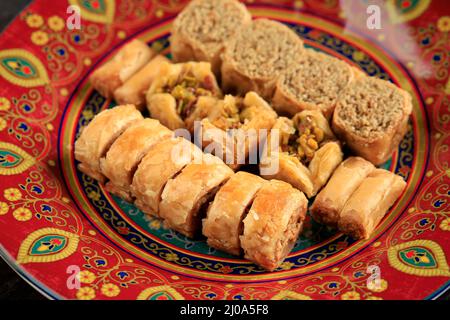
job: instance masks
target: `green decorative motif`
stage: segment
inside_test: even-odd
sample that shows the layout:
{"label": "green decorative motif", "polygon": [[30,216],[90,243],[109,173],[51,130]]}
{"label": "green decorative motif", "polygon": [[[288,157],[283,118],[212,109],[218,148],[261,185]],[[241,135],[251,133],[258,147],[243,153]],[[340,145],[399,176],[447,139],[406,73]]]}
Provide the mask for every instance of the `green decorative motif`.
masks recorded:
{"label": "green decorative motif", "polygon": [[28,235],[21,244],[17,257],[17,261],[22,264],[31,262],[36,263],[47,263],[56,261],[67,258],[74,253],[77,249],[79,241],[79,236],[76,234],[55,228],[43,228],[35,231]]}
{"label": "green decorative motif", "polygon": [[49,80],[47,72],[41,61],[29,51],[22,49],[9,49],[0,51],[0,75],[13,84],[25,87],[31,87],[42,86],[48,84]]}
{"label": "green decorative motif", "polygon": [[20,155],[16,154],[9,150],[0,149],[0,166],[4,168],[9,168],[18,166],[24,159]]}
{"label": "green decorative motif", "polygon": [[67,243],[67,237],[60,235],[46,235],[36,240],[30,249],[30,255],[42,255],[53,254],[60,251],[64,249]]}
{"label": "green decorative motif", "polygon": [[143,291],[138,295],[137,300],[184,300],[184,297],[171,287],[167,285],[162,285],[164,286],[160,286],[148,288]]}
{"label": "green decorative motif", "polygon": [[104,14],[106,11],[106,5],[104,1],[102,0],[82,0],[84,1],[80,1],[83,7],[90,11],[95,13],[98,14]]}
{"label": "green decorative motif", "polygon": [[437,263],[432,253],[428,249],[421,247],[412,247],[399,251],[399,256],[402,261],[407,264],[415,267],[428,268],[437,268]]}
{"label": "green decorative motif", "polygon": [[35,159],[26,152],[18,147],[12,144],[4,142],[0,142],[0,175],[10,175],[19,174],[27,170],[31,166],[35,164]]}
{"label": "green decorative motif", "polygon": [[27,78],[31,78],[36,77],[37,73],[37,72],[33,65],[24,59],[12,57],[10,58],[5,58],[1,60],[1,64],[9,71],[15,75],[21,77]]}

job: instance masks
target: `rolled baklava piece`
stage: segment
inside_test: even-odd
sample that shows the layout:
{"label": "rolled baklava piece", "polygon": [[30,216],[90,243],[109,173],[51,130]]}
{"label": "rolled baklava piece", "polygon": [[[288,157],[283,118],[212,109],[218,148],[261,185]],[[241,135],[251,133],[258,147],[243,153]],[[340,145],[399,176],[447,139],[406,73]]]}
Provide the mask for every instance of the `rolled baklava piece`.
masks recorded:
{"label": "rolled baklava piece", "polygon": [[309,198],[315,195],[318,191],[326,182],[342,159],[343,155],[339,144],[334,141],[335,137],[330,128],[327,121],[321,112],[317,110],[305,110],[295,116],[292,120],[284,117],[280,117],[272,128],[266,148],[273,148],[271,140],[277,133],[279,143],[278,150],[266,149],[262,156],[260,164],[260,172],[263,177],[267,179],[277,179],[290,183],[296,188],[304,192]]}
{"label": "rolled baklava piece", "polygon": [[311,174],[311,178],[313,182],[314,187],[313,192],[314,195],[325,185],[335,170],[343,160],[343,153],[339,142],[335,141],[330,141],[323,144],[315,153],[308,167]]}
{"label": "rolled baklava piece", "polygon": [[366,177],[350,197],[342,210],[338,224],[339,230],[346,234],[350,235],[356,239],[368,239],[376,227],[390,208],[399,197],[405,188],[406,184],[402,177],[388,171],[381,169],[376,169]]}
{"label": "rolled baklava piece", "polygon": [[345,89],[338,100],[333,117],[332,126],[335,133],[355,154],[364,158],[376,165],[386,162],[406,134],[409,117],[412,111],[412,100],[410,94],[387,81],[370,77],[360,77],[350,86]]}
{"label": "rolled baklava piece", "polygon": [[236,0],[194,0],[178,15],[173,24],[172,29],[172,35],[170,39],[172,55],[176,62],[199,61],[205,61],[211,63],[213,72],[218,76],[220,75],[220,69],[222,61],[221,56],[225,47],[225,43],[234,37],[245,26],[251,23],[251,15],[243,4]]}
{"label": "rolled baklava piece", "polygon": [[153,145],[140,163],[134,175],[131,187],[132,194],[135,199],[135,205],[146,214],[157,216],[159,215],[159,205],[161,201],[161,194],[168,180],[174,177],[187,165],[194,161],[202,159],[202,150],[184,138],[179,137],[163,140]]}
{"label": "rolled baklava piece", "polygon": [[200,162],[189,164],[177,175],[166,183],[162,195],[162,199],[159,206],[160,214],[167,226],[175,230],[188,237],[194,238],[201,230],[201,226],[202,220],[206,214],[207,207],[223,184],[235,173],[218,158],[211,155],[205,154]]}
{"label": "rolled baklava piece", "polygon": [[352,67],[343,61],[323,53],[317,52],[311,49],[306,49],[305,52],[292,67],[287,69],[278,80],[272,102],[274,109],[280,114],[292,116],[304,110],[320,110],[327,118],[331,118],[334,109],[338,98],[341,93],[354,79],[354,73]]}
{"label": "rolled baklava piece", "polygon": [[146,64],[147,64],[156,53],[145,43],[139,40],[133,40],[122,47],[115,56],[100,67],[95,70],[90,77],[90,81],[93,87],[103,96],[107,98],[113,98],[114,91],[121,86],[132,76]]}
{"label": "rolled baklava piece", "polygon": [[306,214],[307,208],[307,200],[303,193],[284,182],[276,180],[271,180],[258,191],[249,211],[243,222],[244,226],[243,234],[240,238],[242,248],[246,258],[261,266],[269,271],[275,270],[283,261],[292,249],[301,231]]}
{"label": "rolled baklava piece", "polygon": [[375,168],[372,163],[360,157],[349,157],[343,162],[336,169],[328,182],[322,190],[316,197],[310,211],[311,215],[316,221],[336,228],[340,218],[340,214],[346,202],[363,181]]}
{"label": "rolled baklava piece", "polygon": [[114,98],[117,103],[122,104],[134,104],[138,109],[142,111],[145,109],[146,103],[145,96],[147,91],[153,82],[160,73],[165,64],[170,63],[168,59],[161,55],[157,55],[148,62],[143,68],[138,71],[121,86],[114,91]]}
{"label": "rolled baklava piece", "polygon": [[145,119],[135,123],[123,132],[123,134],[114,142],[104,158],[101,158],[100,163],[101,171],[109,180],[106,185],[106,189],[110,192],[129,202],[133,200],[130,187],[132,183],[133,176],[138,166],[142,159],[154,144],[170,137],[173,135],[172,131],[161,125],[158,120],[150,119]]}
{"label": "rolled baklava piece", "polygon": [[255,175],[245,172],[238,172],[233,176],[221,187],[207,211],[207,216],[203,221],[203,235],[207,237],[207,244],[215,248],[227,252],[234,255],[240,255],[241,251],[240,240],[239,238],[243,231],[243,220],[253,202],[256,194],[259,190],[267,181]]}
{"label": "rolled baklava piece", "polygon": [[292,67],[304,51],[303,43],[296,33],[281,23],[275,21],[264,19],[257,19],[243,29],[231,40],[227,44],[222,58],[223,60],[221,72],[222,76],[222,87],[226,93],[230,93],[242,95],[250,91],[255,91],[265,99],[270,100],[273,96],[276,83],[282,72]]}
{"label": "rolled baklava piece", "polygon": [[111,109],[106,109],[95,116],[87,126],[81,129],[81,133],[75,143],[75,159],[80,162],[78,165],[78,169],[92,178],[97,180],[101,183],[105,183],[105,176],[101,173],[100,166],[100,159],[105,156],[107,152],[115,140],[129,127],[134,123],[144,118],[141,114],[133,105],[117,106]]}
{"label": "rolled baklava piece", "polygon": [[173,130],[186,127],[185,120],[188,119],[195,109],[198,100],[200,96],[218,97],[222,96],[215,77],[211,70],[211,65],[206,62],[189,62],[179,64],[167,65],[161,69],[157,78],[152,84],[146,95],[147,107],[152,117],[157,119],[164,125]]}
{"label": "rolled baklava piece", "polygon": [[[215,107],[209,107],[208,117],[201,122],[201,137],[203,148],[207,149],[211,148],[214,154],[226,162],[233,170],[237,170],[242,164],[247,164],[249,155],[252,155],[253,163],[257,162],[257,156],[258,148],[265,137],[276,121],[277,115],[266,101],[254,92],[249,92],[242,98],[229,95],[225,96],[224,100],[217,100]],[[195,109],[201,111],[201,107],[199,106]]]}

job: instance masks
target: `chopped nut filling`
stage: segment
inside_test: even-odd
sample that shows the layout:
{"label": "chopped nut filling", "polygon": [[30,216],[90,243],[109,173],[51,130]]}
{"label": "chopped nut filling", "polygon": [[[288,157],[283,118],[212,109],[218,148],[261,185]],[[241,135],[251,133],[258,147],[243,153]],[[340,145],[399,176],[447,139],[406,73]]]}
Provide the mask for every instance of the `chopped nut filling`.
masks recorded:
{"label": "chopped nut filling", "polygon": [[195,78],[189,70],[182,73],[176,78],[172,79],[163,87],[158,90],[158,93],[170,93],[176,100],[176,110],[182,119],[186,119],[193,111],[199,96],[213,96],[213,80],[206,77],[201,81]]}
{"label": "chopped nut filling", "polygon": [[289,154],[298,158],[303,164],[307,165],[312,159],[315,153],[319,148],[322,142],[324,142],[324,132],[317,124],[311,116],[307,115],[297,114],[293,119],[293,126],[288,130],[282,128],[280,135],[281,150]]}

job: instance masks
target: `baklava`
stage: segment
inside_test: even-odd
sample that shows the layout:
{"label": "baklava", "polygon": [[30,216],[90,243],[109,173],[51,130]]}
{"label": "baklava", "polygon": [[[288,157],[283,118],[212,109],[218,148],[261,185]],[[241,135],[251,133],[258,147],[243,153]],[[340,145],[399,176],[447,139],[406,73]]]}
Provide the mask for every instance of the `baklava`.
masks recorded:
{"label": "baklava", "polygon": [[81,129],[81,133],[75,143],[75,157],[79,162],[78,169],[89,176],[103,183],[105,182],[105,176],[101,173],[100,166],[100,159],[105,156],[107,152],[115,140],[130,126],[134,123],[144,118],[141,114],[133,105],[117,106],[111,109],[106,109],[95,116],[87,126]]}
{"label": "baklava", "polygon": [[114,91],[121,86],[132,76],[146,64],[157,54],[145,43],[139,40],[132,40],[132,41],[123,46],[114,57],[95,70],[89,78],[92,85],[101,95],[107,98],[113,98]]}
{"label": "baklava", "polygon": [[173,23],[172,30],[172,34],[170,39],[171,45],[171,50],[173,57],[176,62],[196,61],[205,61],[211,63],[213,72],[218,76],[220,75],[220,69],[222,61],[221,56],[223,52],[226,42],[233,38],[245,26],[251,23],[251,15],[248,11],[245,5],[236,0],[194,0],[188,4],[184,10],[179,14]]}
{"label": "baklava", "polygon": [[387,161],[406,133],[409,117],[412,111],[412,99],[410,94],[387,81],[370,77],[359,77],[352,85],[347,87],[340,96],[333,116],[332,127],[337,136],[350,148],[353,153],[370,161],[375,165],[379,165]]}
{"label": "baklava", "polygon": [[254,262],[269,271],[273,271],[280,265],[292,249],[302,229],[307,209],[307,200],[303,193],[284,182],[276,180],[272,180],[262,186],[260,190],[258,191],[249,211],[243,222],[244,226],[243,234],[240,238],[242,248],[246,258]]}
{"label": "baklava", "polygon": [[106,185],[106,189],[110,192],[121,197],[128,202],[132,201],[130,186],[131,186],[133,176],[141,160],[155,143],[159,142],[172,136],[172,131],[161,125],[158,120],[148,119],[149,118],[136,122],[123,132],[121,136],[114,142],[109,150],[104,157],[100,159],[100,167],[102,172],[109,180]]}

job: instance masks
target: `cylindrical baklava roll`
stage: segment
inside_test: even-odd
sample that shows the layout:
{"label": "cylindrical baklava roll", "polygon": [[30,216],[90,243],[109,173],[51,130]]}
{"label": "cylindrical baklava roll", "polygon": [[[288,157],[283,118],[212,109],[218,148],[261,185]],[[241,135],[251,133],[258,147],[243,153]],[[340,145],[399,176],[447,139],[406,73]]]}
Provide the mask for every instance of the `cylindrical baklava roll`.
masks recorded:
{"label": "cylindrical baklava roll", "polygon": [[173,23],[171,41],[171,49],[174,60],[178,62],[197,61],[206,61],[211,63],[213,72],[219,77],[221,64],[221,55],[225,47],[225,43],[235,36],[242,28],[242,27],[251,23],[251,15],[247,10],[245,5],[236,0],[194,0],[179,14]]}
{"label": "cylindrical baklava roll", "polygon": [[338,224],[339,230],[346,234],[350,235],[356,239],[368,239],[375,228],[382,219],[388,210],[398,198],[404,190],[406,183],[402,177],[383,169],[377,169],[367,176],[350,197],[342,210]]}
{"label": "cylindrical baklava roll", "polygon": [[291,67],[303,53],[304,50],[303,43],[296,33],[281,23],[275,21],[264,19],[257,19],[247,26],[228,43],[223,55],[223,62],[221,71],[222,77],[222,87],[226,93],[236,93],[242,95],[250,91],[255,91],[262,97],[268,101],[272,98],[275,88],[276,83],[281,73]]}
{"label": "cylindrical baklava roll", "polygon": [[162,193],[162,200],[159,207],[161,216],[167,226],[179,232],[188,237],[195,237],[201,229],[201,223],[202,219],[206,213],[206,206],[213,199],[219,188],[235,173],[218,158],[208,154],[204,154],[200,163],[192,163],[188,165],[176,176],[168,181]]}
{"label": "cylindrical baklava roll", "polygon": [[114,142],[104,158],[100,160],[101,171],[109,180],[106,185],[108,191],[119,196],[128,202],[132,201],[130,186],[131,185],[133,176],[141,160],[155,143],[168,138],[172,136],[173,132],[160,124],[157,120],[147,118],[137,122],[131,126]]}
{"label": "cylindrical baklava roll", "polygon": [[75,143],[75,158],[80,162],[78,169],[94,179],[104,183],[106,179],[100,170],[100,159],[105,156],[110,147],[113,143],[129,126],[138,121],[143,119],[141,113],[132,105],[124,105],[115,107],[111,109],[106,109],[95,116],[88,125],[81,130],[81,134]]}
{"label": "cylindrical baklava roll", "polygon": [[310,211],[313,218],[320,223],[335,227],[337,226],[340,217],[340,213],[349,198],[362,182],[375,168],[373,164],[359,157],[350,157],[340,164],[333,174],[328,182],[322,190],[316,197]]}
{"label": "cylindrical baklava roll", "polygon": [[207,211],[207,216],[203,221],[203,233],[207,238],[207,243],[211,246],[215,248],[235,255],[239,255],[241,251],[240,241],[239,237],[242,233],[243,227],[242,221],[251,205],[258,190],[267,182],[263,179],[255,175],[245,172],[238,172],[228,180],[223,187],[221,187]]}
{"label": "cylindrical baklava roll", "polygon": [[240,239],[246,258],[261,266],[267,270],[272,271],[276,269],[290,252],[294,245],[301,231],[306,214],[307,208],[307,200],[303,193],[293,187],[289,184],[278,180],[271,180],[258,191],[251,207],[244,221],[244,231]]}
{"label": "cylindrical baklava roll", "polygon": [[156,53],[148,47],[147,44],[139,40],[133,40],[121,48],[115,56],[100,67],[95,70],[90,77],[90,81],[93,87],[103,96],[107,98],[112,98],[115,90],[122,85],[134,74],[146,64]]}
{"label": "cylindrical baklava roll", "polygon": [[148,90],[155,79],[160,73],[160,69],[165,63],[169,63],[169,61],[165,56],[157,55],[145,65],[142,69],[138,71],[121,86],[114,91],[114,97],[116,102],[120,104],[134,104],[140,111],[144,110],[146,105],[145,96],[147,90]]}
{"label": "cylindrical baklava roll", "polygon": [[388,81],[371,77],[360,77],[344,90],[338,99],[332,121],[333,130],[340,140],[344,142],[354,154],[363,157],[376,165],[380,165],[388,160],[403,138],[407,131],[409,117],[413,109],[411,95]]}
{"label": "cylindrical baklava roll", "polygon": [[323,53],[317,52],[311,49],[306,49],[304,55],[299,58],[292,68],[288,68],[282,75],[277,82],[275,93],[272,102],[274,109],[279,113],[294,116],[295,114],[304,110],[320,110],[328,119],[331,117],[339,95],[354,78],[354,73],[351,66],[343,61]]}
{"label": "cylindrical baklava roll", "polygon": [[343,153],[340,146],[340,142],[330,141],[332,142],[327,142],[316,151],[308,167],[311,174],[311,178],[313,182],[314,187],[313,191],[313,195],[317,194],[317,193],[327,182],[330,177],[337,167],[343,160]]}
{"label": "cylindrical baklava roll", "polygon": [[132,193],[135,198],[135,205],[145,213],[157,216],[159,215],[159,206],[163,189],[169,179],[171,179],[195,159],[201,159],[202,155],[202,150],[184,138],[179,137],[161,141],[152,146],[139,165],[135,173],[131,187]]}

